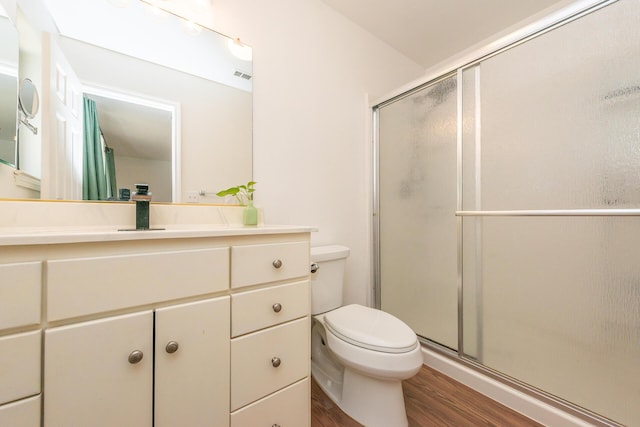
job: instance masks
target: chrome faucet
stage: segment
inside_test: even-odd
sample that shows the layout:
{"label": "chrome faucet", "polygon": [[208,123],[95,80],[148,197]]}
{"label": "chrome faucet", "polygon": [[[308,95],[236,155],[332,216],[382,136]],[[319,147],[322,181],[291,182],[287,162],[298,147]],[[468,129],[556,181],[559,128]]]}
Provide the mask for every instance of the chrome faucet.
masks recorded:
{"label": "chrome faucet", "polygon": [[149,209],[149,205],[153,194],[147,190],[149,190],[149,184],[135,184],[137,190],[131,195],[131,200],[135,201],[136,205],[136,230],[150,230]]}

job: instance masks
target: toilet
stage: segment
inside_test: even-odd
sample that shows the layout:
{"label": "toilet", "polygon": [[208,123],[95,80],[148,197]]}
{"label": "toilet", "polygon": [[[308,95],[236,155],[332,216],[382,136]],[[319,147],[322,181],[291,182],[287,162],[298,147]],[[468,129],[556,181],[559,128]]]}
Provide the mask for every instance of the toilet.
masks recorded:
{"label": "toilet", "polygon": [[342,296],[344,269],[350,248],[334,245],[311,248],[311,302],[313,318],[311,336],[311,366],[312,376],[321,389],[348,415],[367,427],[399,427],[408,426],[401,381],[412,377],[419,371],[423,363],[421,349],[415,333],[404,322],[385,312],[356,304],[342,306]]}

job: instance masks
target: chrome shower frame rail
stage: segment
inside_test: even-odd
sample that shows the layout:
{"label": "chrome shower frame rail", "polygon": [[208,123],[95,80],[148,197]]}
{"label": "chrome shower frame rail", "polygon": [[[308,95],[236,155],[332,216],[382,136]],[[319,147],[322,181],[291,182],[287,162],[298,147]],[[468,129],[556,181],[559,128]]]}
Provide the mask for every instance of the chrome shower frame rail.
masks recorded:
{"label": "chrome shower frame rail", "polygon": [[513,210],[477,211],[456,211],[456,216],[461,217],[520,217],[524,216],[531,217],[597,217],[604,216],[608,217],[621,216],[640,216],[640,209],[570,209],[568,210]]}

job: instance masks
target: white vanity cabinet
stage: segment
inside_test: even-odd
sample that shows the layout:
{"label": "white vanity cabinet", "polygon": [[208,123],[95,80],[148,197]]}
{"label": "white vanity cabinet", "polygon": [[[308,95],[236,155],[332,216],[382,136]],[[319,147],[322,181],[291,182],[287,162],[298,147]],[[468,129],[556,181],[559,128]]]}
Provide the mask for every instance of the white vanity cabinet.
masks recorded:
{"label": "white vanity cabinet", "polygon": [[257,425],[280,426],[310,426],[310,293],[308,277],[309,273],[309,242],[285,242],[283,243],[236,246],[231,247],[232,321],[231,362],[231,426],[237,427]]}
{"label": "white vanity cabinet", "polygon": [[[190,426],[228,425],[229,296],[161,308],[154,311],[145,311],[48,329],[45,333],[45,383],[44,426],[90,425],[95,426],[169,426],[182,425],[187,419]],[[155,407],[155,419],[151,412]]]}
{"label": "white vanity cabinet", "polygon": [[0,426],[40,426],[41,356],[41,333],[40,329],[41,313],[41,262],[22,262],[19,263],[0,264]]}
{"label": "white vanity cabinet", "polygon": [[[193,426],[228,425],[230,306],[228,294],[211,299],[205,296],[229,292],[229,250],[227,246],[208,248],[193,248],[165,250],[152,246],[143,252],[124,244],[116,253],[94,250],[97,256],[59,258],[46,261],[47,296],[46,301],[46,315],[48,322],[63,322],[68,324],[46,328],[44,343],[44,427],[76,425],[107,426],[121,425],[142,426],[163,426],[180,425],[185,419]],[[170,305],[173,301],[186,298],[196,301]],[[100,317],[94,320],[78,321],[79,317]],[[129,311],[125,314],[104,316],[117,311]]]}
{"label": "white vanity cabinet", "polygon": [[310,354],[309,227],[266,227],[174,232],[60,234],[22,237],[0,236],[0,426],[38,427],[79,426],[225,426],[248,427],[255,425],[303,427],[310,425]]}

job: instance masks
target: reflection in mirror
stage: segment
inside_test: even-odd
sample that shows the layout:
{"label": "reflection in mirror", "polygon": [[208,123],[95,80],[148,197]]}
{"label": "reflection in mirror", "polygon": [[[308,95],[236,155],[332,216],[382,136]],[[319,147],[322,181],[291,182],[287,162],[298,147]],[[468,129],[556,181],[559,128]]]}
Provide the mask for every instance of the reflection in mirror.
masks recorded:
{"label": "reflection in mirror", "polygon": [[20,85],[18,99],[19,114],[21,114],[25,117],[20,117],[20,122],[26,126],[32,133],[37,134],[39,130],[27,120],[35,117],[39,109],[39,98],[37,89],[34,83],[30,79],[26,78],[22,80]]}
{"label": "reflection in mirror", "polygon": [[128,189],[135,192],[135,184],[142,182],[148,183],[152,192],[152,200],[158,202],[171,202],[173,198],[172,169],[180,167],[172,164],[173,152],[179,148],[175,130],[177,106],[152,100],[144,99],[120,93],[116,93],[95,87],[85,87],[85,98],[94,101],[102,137],[103,149],[109,152],[113,160],[113,170],[109,176],[109,168],[105,168],[106,179],[113,183],[107,198],[111,200],[118,200],[119,189]]}
{"label": "reflection in mirror", "polygon": [[7,16],[4,16],[4,10],[0,7],[0,122],[0,163],[10,166],[16,166],[16,136],[17,114],[17,87],[18,65],[18,34],[16,28]]}
{"label": "reflection in mirror", "polygon": [[37,89],[34,84],[31,80],[27,78],[22,81],[20,85],[19,94],[19,107],[21,112],[28,118],[34,118],[39,108],[39,98]]}
{"label": "reflection in mirror", "polygon": [[[26,2],[44,9],[56,25],[43,26],[43,50],[50,49],[44,57],[55,58],[58,54],[69,69],[58,67],[58,63],[42,64],[41,69],[50,71],[51,88],[41,87],[42,111],[55,111],[53,104],[62,100],[68,104],[71,118],[82,116],[83,97],[95,101],[100,130],[104,140],[103,146],[114,151],[117,188],[132,188],[135,182],[149,182],[154,201],[169,201],[194,200],[192,194],[210,193],[238,182],[252,180],[252,61],[231,55],[229,44],[250,49],[229,38],[199,26],[186,27],[187,21],[165,12],[150,14],[147,3],[131,0],[126,7],[114,7],[113,2],[101,0],[45,0],[41,2],[18,0],[18,6]],[[43,121],[41,126],[42,140],[48,140],[50,148],[42,147],[42,198],[82,199],[82,165],[78,170],[78,145],[82,146],[82,125],[78,132],[67,126],[67,135],[53,131],[60,128],[54,114],[39,114]],[[220,203],[222,199],[198,196],[200,202]],[[151,170],[165,170],[154,182]],[[152,162],[163,163],[163,168],[148,168]],[[78,87],[73,82],[72,75],[77,77]]]}

